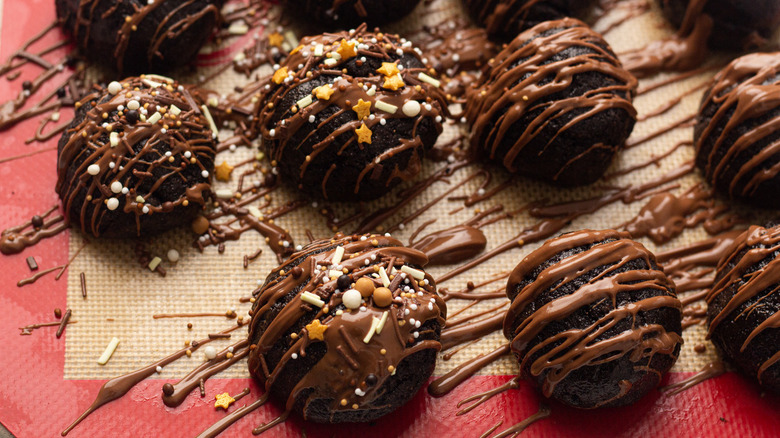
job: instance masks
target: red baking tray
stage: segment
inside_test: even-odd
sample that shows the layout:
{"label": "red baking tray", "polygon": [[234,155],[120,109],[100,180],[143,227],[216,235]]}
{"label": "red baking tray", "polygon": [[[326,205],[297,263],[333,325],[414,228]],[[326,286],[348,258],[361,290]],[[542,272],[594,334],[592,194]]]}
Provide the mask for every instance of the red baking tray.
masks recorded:
{"label": "red baking tray", "polygon": [[[17,255],[0,257],[0,344],[7,348],[0,356],[0,422],[18,437],[55,437],[91,404],[103,380],[66,380],[63,373],[66,335],[57,340],[49,328],[29,336],[20,336],[18,328],[31,323],[52,321],[52,308],[66,308],[66,281],[47,276],[30,286],[18,288],[15,282],[30,275],[25,258],[34,254],[42,268],[66,263],[68,252],[67,231]],[[523,432],[524,436],[630,437],[637,436],[690,437],[750,436],[763,437],[780,436],[780,399],[762,393],[760,389],[736,373],[726,373],[672,397],[655,391],[633,406],[584,412],[549,402],[551,416],[534,424]],[[368,436],[376,437],[407,436],[478,436],[502,420],[501,431],[538,411],[542,397],[528,384],[522,383],[519,389],[502,393],[467,415],[456,416],[458,400],[502,384],[513,376],[476,376],[443,398],[431,398],[424,390],[399,411],[373,424],[326,426],[310,424],[294,418],[266,433],[270,436]],[[262,390],[249,379],[210,379],[207,398],[192,394],[182,406],[172,409],[163,405],[160,389],[165,380],[146,380],[130,391],[126,396],[99,409],[68,435],[74,437],[117,436],[194,436],[226,414],[213,408],[213,395],[222,392],[237,393],[249,385],[252,394],[230,407],[229,412],[256,399]],[[41,151],[37,154],[0,164],[0,230],[21,223],[56,204],[56,138],[45,144],[24,144],[38,126],[34,119],[0,134],[0,159]],[[2,15],[0,51],[3,61],[21,44],[54,20],[54,0],[0,0]],[[251,436],[251,429],[281,414],[277,407],[270,405],[250,414],[223,433],[222,437]],[[17,93],[22,76],[12,83],[0,78],[0,101],[5,102]],[[693,373],[671,373],[665,383],[681,381]],[[65,38],[55,32],[52,38]]]}

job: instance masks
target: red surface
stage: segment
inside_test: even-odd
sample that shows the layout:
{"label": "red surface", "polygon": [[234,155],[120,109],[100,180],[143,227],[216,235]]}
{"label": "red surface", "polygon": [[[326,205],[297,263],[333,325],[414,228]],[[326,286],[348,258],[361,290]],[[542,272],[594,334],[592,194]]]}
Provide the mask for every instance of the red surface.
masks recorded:
{"label": "red surface", "polygon": [[[44,328],[29,336],[19,336],[18,327],[33,323],[52,321],[54,307],[66,308],[66,278],[57,281],[50,275],[29,286],[18,288],[15,282],[30,275],[24,258],[34,254],[42,270],[66,262],[68,239],[64,233],[16,256],[0,256],[0,344],[5,347],[0,359],[0,421],[19,438],[55,436],[90,405],[103,381],[63,380],[65,338],[55,339],[54,328]],[[671,397],[654,392],[634,406],[596,411],[579,411],[551,403],[552,416],[535,424],[524,432],[524,436],[631,437],[635,436],[692,437],[748,436],[759,437],[778,436],[780,429],[780,399],[770,396],[762,397],[759,389],[733,372]],[[457,401],[505,382],[510,376],[480,376],[472,379],[444,398],[434,400],[423,391],[410,403],[394,414],[372,425],[325,427],[293,419],[269,432],[268,436],[299,436],[305,431],[307,436],[477,436],[501,420],[506,428],[537,411],[541,397],[529,386],[503,393],[465,416],[455,416]],[[225,414],[213,408],[213,395],[227,391],[234,395],[249,385],[253,393],[234,405],[231,410],[254,400],[261,391],[251,380],[214,379],[209,381],[207,397],[202,399],[195,391],[180,408],[171,409],[164,406],[160,396],[161,380],[144,381],[123,398],[98,410],[71,433],[71,437],[114,436],[194,436]],[[50,151],[31,157],[0,164],[0,229],[19,224],[55,204],[56,153]],[[53,0],[5,0],[0,51],[3,60],[28,38],[54,20]],[[56,138],[48,145],[24,144],[38,126],[35,119],[0,134],[0,159],[56,145]],[[229,429],[222,436],[249,436],[252,428],[275,417],[281,412],[273,405],[249,415]],[[0,102],[6,102],[17,90],[24,76],[10,84],[0,78]],[[690,373],[675,373],[667,379],[672,382],[684,379]]]}

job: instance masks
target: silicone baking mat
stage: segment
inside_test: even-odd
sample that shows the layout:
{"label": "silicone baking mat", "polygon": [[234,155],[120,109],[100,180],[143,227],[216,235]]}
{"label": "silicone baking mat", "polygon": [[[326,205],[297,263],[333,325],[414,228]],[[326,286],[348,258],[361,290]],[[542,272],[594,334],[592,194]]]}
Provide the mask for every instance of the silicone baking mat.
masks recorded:
{"label": "silicone baking mat", "polygon": [[[91,404],[104,380],[142,367],[182,348],[187,340],[199,339],[235,324],[235,320],[220,316],[154,319],[153,314],[234,312],[244,317],[251,304],[242,302],[277,263],[261,236],[246,232],[239,241],[227,242],[224,254],[210,246],[202,253],[192,246],[193,234],[183,229],[143,241],[148,252],[162,258],[167,274],[164,278],[137,263],[134,242],[87,239],[78,231],[68,231],[13,256],[0,256],[0,339],[7,348],[0,358],[0,422],[18,437],[56,436]],[[655,390],[633,407],[582,412],[550,402],[552,415],[523,431],[525,436],[627,436],[657,434],[664,436],[717,436],[726,435],[775,436],[780,428],[779,401],[731,371],[671,397]],[[537,412],[542,399],[528,383],[499,395],[466,415],[456,415],[458,400],[499,385],[516,375],[517,366],[508,356],[492,364],[444,398],[432,398],[424,390],[399,411],[373,424],[328,426],[309,424],[293,418],[267,433],[271,436],[479,436],[501,420],[506,428]],[[90,416],[68,436],[194,436],[226,414],[214,408],[214,395],[225,392],[236,394],[249,387],[251,393],[231,407],[231,411],[258,398],[263,392],[248,376],[244,360],[206,382],[206,398],[194,391],[180,408],[171,409],[162,404],[160,388],[166,382],[174,382],[203,361],[202,351],[182,358]],[[56,140],[26,144],[39,125],[32,119],[0,134],[0,229],[14,226],[56,205]],[[508,188],[483,203],[446,215],[464,204],[457,200],[442,200],[393,236],[405,241],[425,221],[436,219],[425,231],[442,230],[471,218],[476,211],[502,204],[507,212],[534,200],[562,201],[589,198],[602,192],[600,186],[563,190],[516,178]],[[55,19],[53,0],[0,1],[0,53],[2,61]],[[651,0],[649,10],[606,32],[606,38],[617,53],[636,48],[673,33]],[[679,360],[664,383],[681,381],[714,359],[714,348],[704,338],[704,328],[696,324],[685,331],[685,344]],[[609,174],[633,167],[691,137],[691,127],[676,128],[619,155]],[[306,199],[306,205],[278,219],[277,223],[291,232],[297,244],[307,242],[306,229],[321,238],[332,234],[319,210],[324,206]],[[458,0],[423,1],[409,19],[385,29],[404,33],[463,15]],[[508,252],[439,285],[454,290],[510,269],[538,243]],[[708,71],[637,96],[635,104],[641,116],[706,81],[715,71]],[[633,218],[643,203],[616,203],[574,221],[566,230],[615,227]],[[640,184],[679,167],[692,158],[692,147],[681,147],[653,166],[610,179],[610,185]],[[637,124],[631,139],[642,138],[694,113],[701,95],[699,90],[688,95],[668,113]],[[435,183],[386,223],[393,223],[443,194],[482,168],[475,165],[459,172],[447,183]],[[535,220],[522,213],[484,228],[490,249],[512,238]],[[438,363],[437,376],[478,354],[492,351],[506,340],[498,332]],[[199,59],[200,71],[179,77],[192,81],[215,70],[218,63],[232,58],[242,46],[236,44],[225,47],[207,47]],[[222,436],[250,436],[252,428],[281,414],[277,407],[269,404],[233,425]],[[22,337],[18,328],[29,324],[54,321],[54,308],[72,309],[74,321],[59,340],[54,335],[55,327],[46,327]],[[15,283],[31,274],[25,259],[33,255],[42,270],[74,260],[59,282],[52,274],[21,288]],[[229,70],[206,84],[225,95],[248,79]],[[0,78],[0,102],[14,98],[21,82],[32,72],[26,71],[13,81]],[[257,151],[240,149],[219,153],[217,162],[239,163],[253,157]],[[661,248],[672,248],[707,237],[705,231],[693,228]],[[121,341],[108,365],[97,365],[97,359],[114,336]],[[302,197],[283,188],[272,193],[271,208]],[[596,30],[608,29],[610,22],[633,9],[618,7],[597,23]],[[476,192],[482,179],[472,178],[449,196],[466,195]],[[440,141],[445,142],[456,137],[464,126],[449,124]],[[337,218],[346,218],[355,208],[348,205],[330,205]],[[640,88],[673,77],[676,73],[664,73],[640,81]],[[491,188],[509,179],[507,173],[491,168]],[[365,207],[371,211],[398,201],[393,194]],[[480,312],[502,303],[501,299],[479,303],[466,312]],[[681,190],[700,181],[695,173],[680,180]],[[244,269],[243,258],[260,248],[265,251]],[[164,256],[171,249],[177,249],[182,259],[173,265]],[[454,265],[428,269],[435,278],[451,270]],[[442,163],[430,163],[421,178],[442,167]],[[448,303],[450,314],[464,305],[453,299]],[[257,31],[261,36],[276,29],[272,22]],[[50,42],[66,37],[56,30],[48,36]],[[87,298],[82,297],[81,272],[86,280]],[[647,239],[642,240],[652,251],[658,248]],[[707,348],[702,354],[693,351],[700,344]]]}

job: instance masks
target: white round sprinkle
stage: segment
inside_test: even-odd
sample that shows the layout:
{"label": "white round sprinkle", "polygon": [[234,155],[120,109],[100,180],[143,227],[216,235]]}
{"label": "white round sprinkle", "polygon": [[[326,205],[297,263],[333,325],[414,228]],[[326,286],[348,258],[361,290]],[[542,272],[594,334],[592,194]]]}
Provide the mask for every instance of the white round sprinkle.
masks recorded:
{"label": "white round sprinkle", "polygon": [[123,194],[127,194],[129,193],[129,189],[127,187],[123,187],[121,193]]}
{"label": "white round sprinkle", "polygon": [[136,100],[132,100],[128,102],[127,107],[128,109],[133,110],[138,110],[140,107],[140,103]]}
{"label": "white round sprinkle", "polygon": [[112,211],[117,209],[119,205],[119,200],[115,198],[112,197],[107,200],[107,208]]}
{"label": "white round sprinkle", "polygon": [[419,307],[415,304],[414,303],[410,304],[411,311],[412,310],[417,310],[418,308]]}
{"label": "white round sprinkle", "polygon": [[298,354],[296,353],[292,353],[291,356],[292,359],[296,359],[298,358]]}
{"label": "white round sprinkle", "polygon": [[418,338],[419,336],[419,332],[415,332],[417,331],[413,332],[413,336],[414,338]]}
{"label": "white round sprinkle", "polygon": [[232,353],[234,352],[234,348],[233,346],[229,346],[227,349],[228,352]]}
{"label": "white round sprinkle", "polygon": [[144,214],[148,214],[150,211],[150,210],[148,206],[144,206],[142,209],[142,211]]}
{"label": "white round sprinkle", "polygon": [[156,371],[158,374],[162,372],[163,369],[162,366],[157,366],[156,369]]}
{"label": "white round sprinkle", "polygon": [[297,250],[295,251],[301,251],[303,247],[301,246],[303,245],[297,245],[295,249]]}
{"label": "white round sprinkle", "polygon": [[180,259],[180,255],[178,251],[174,249],[170,249],[167,253],[167,257],[170,262],[175,263]]}
{"label": "white round sprinkle", "polygon": [[108,85],[108,90],[110,94],[115,95],[119,93],[122,89],[122,85],[119,82],[113,81]]}
{"label": "white round sprinkle", "polygon": [[97,164],[93,164],[88,167],[87,171],[89,174],[94,176],[99,174],[100,172],[100,166]]}
{"label": "white round sprinkle", "polygon": [[117,108],[118,111],[124,111],[125,108],[124,105],[119,105]]}
{"label": "white round sprinkle", "polygon": [[410,100],[403,104],[402,110],[405,115],[409,117],[414,117],[418,115],[421,111],[421,107],[420,103],[414,100]]}
{"label": "white round sprinkle", "polygon": [[209,176],[209,172],[207,170],[203,170],[201,173],[202,177],[204,178],[208,178]]}
{"label": "white round sprinkle", "polygon": [[384,126],[384,124],[385,126],[387,122],[386,119],[382,118],[381,120],[380,118],[380,124]]}
{"label": "white round sprinkle", "polygon": [[269,136],[272,137],[274,137],[276,132],[275,129],[271,129],[269,132]]}
{"label": "white round sprinkle", "polygon": [[342,297],[342,301],[345,306],[350,309],[356,309],[360,307],[362,303],[362,297],[359,291],[353,289],[345,291]]}
{"label": "white round sprinkle", "polygon": [[421,322],[419,320],[415,322],[415,327],[418,328],[421,326]]}
{"label": "white round sprinkle", "polygon": [[185,151],[184,156],[184,157],[188,159],[191,158],[192,154],[190,151]]}
{"label": "white round sprinkle", "polygon": [[414,318],[410,318],[409,321],[410,324],[414,325],[416,321]]}
{"label": "white round sprinkle", "polygon": [[313,115],[310,115],[308,119],[309,122],[311,123],[315,123],[316,119],[317,118]]}
{"label": "white round sprinkle", "polygon": [[366,312],[367,310],[368,309],[364,306],[362,306],[358,309],[362,312]]}
{"label": "white round sprinkle", "polygon": [[122,183],[118,181],[114,181],[111,185],[110,187],[112,192],[115,193],[119,193],[122,191],[123,187]]}
{"label": "white round sprinkle", "polygon": [[406,315],[410,314],[410,310],[407,308],[408,309],[404,309],[404,314]]}
{"label": "white round sprinkle", "polygon": [[109,164],[109,168],[114,169],[116,165],[114,162],[110,162]]}
{"label": "white round sprinkle", "polygon": [[361,397],[364,396],[365,396],[366,393],[359,388],[356,388],[355,390],[355,394]]}
{"label": "white round sprinkle", "polygon": [[216,358],[217,354],[217,353],[216,349],[212,346],[206,346],[204,349],[204,354],[206,358],[206,359],[211,360]]}
{"label": "white round sprinkle", "polygon": [[168,157],[172,156],[172,152],[171,151],[167,151],[166,153],[165,151],[165,156]]}

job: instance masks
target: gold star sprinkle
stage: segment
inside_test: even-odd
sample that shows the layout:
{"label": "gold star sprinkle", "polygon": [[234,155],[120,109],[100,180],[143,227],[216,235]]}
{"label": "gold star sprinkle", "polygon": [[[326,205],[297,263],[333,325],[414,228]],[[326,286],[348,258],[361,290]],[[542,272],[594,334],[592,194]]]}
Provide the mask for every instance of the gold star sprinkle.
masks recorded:
{"label": "gold star sprinkle", "polygon": [[376,70],[378,72],[386,77],[390,77],[396,75],[400,73],[396,63],[391,63],[383,62],[382,67]]}
{"label": "gold star sprinkle", "polygon": [[287,76],[288,75],[288,71],[287,67],[283,67],[279,69],[273,74],[272,81],[277,84],[281,84]]}
{"label": "gold star sprinkle", "polygon": [[315,319],[313,322],[305,326],[310,340],[324,340],[324,333],[328,328],[328,326],[321,324],[319,320]]}
{"label": "gold star sprinkle", "polygon": [[215,396],[215,408],[222,408],[227,410],[230,405],[235,402],[235,399],[233,398],[227,392],[225,393],[219,394]]}
{"label": "gold star sprinkle", "polygon": [[230,165],[224,160],[220,165],[215,168],[215,175],[217,180],[222,181],[229,181],[234,167]]}
{"label": "gold star sprinkle", "polygon": [[340,55],[342,60],[345,60],[357,56],[357,53],[355,49],[355,42],[350,43],[345,40],[347,39],[342,39],[340,43],[340,47],[335,51]]}
{"label": "gold star sprinkle", "polygon": [[386,77],[385,81],[382,87],[390,90],[395,91],[405,86],[403,80],[399,74],[395,74],[397,75]]}
{"label": "gold star sprinkle", "polygon": [[363,123],[360,128],[355,130],[355,132],[358,136],[358,142],[361,143],[372,144],[371,136],[372,138],[372,131]]}
{"label": "gold star sprinkle", "polygon": [[371,107],[371,102],[362,101],[362,97],[356,105],[351,108],[357,113],[358,120],[362,120],[369,116]]}
{"label": "gold star sprinkle", "polygon": [[284,39],[283,35],[277,32],[270,34],[268,37],[269,44],[274,47],[281,47],[284,41]]}
{"label": "gold star sprinkle", "polygon": [[313,90],[314,95],[319,99],[328,101],[332,95],[336,91],[328,84],[318,87]]}

